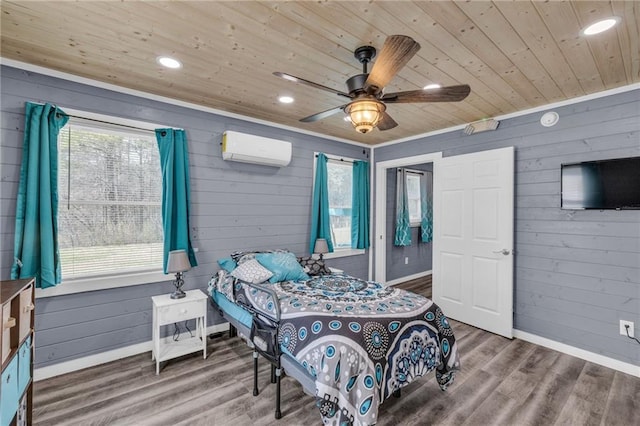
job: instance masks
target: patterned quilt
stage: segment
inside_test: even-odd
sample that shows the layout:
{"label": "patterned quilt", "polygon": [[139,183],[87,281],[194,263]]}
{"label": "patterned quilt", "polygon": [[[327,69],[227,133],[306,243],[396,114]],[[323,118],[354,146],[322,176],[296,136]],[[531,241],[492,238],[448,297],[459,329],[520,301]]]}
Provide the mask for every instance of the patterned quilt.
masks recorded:
{"label": "patterned quilt", "polygon": [[[459,358],[455,338],[447,319],[439,307],[427,298],[410,292],[344,275],[334,274],[314,277],[304,282],[287,281],[268,285],[275,290],[279,300],[281,316],[278,340],[282,348],[296,358],[315,379],[317,403],[325,424],[371,425],[376,423],[378,406],[396,390],[400,389],[419,377],[435,369],[438,383],[443,390],[453,381],[455,370],[459,370]],[[273,315],[275,301],[265,293],[243,284],[237,284],[235,296],[238,301],[249,304],[259,311]]]}

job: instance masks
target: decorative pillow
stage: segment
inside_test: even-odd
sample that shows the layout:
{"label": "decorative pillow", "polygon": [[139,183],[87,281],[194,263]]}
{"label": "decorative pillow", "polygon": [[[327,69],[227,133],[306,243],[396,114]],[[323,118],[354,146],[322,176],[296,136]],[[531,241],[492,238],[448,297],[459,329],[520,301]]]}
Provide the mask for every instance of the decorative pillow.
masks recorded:
{"label": "decorative pillow", "polygon": [[227,272],[223,270],[219,270],[211,279],[208,286],[209,288],[209,294],[213,296],[213,290],[216,290],[224,295],[230,301],[234,302],[233,289],[233,279]]}
{"label": "decorative pillow", "polygon": [[255,284],[264,282],[273,276],[273,273],[260,264],[257,260],[251,259],[241,264],[232,271],[230,274],[239,280]]}
{"label": "decorative pillow", "polygon": [[256,254],[256,260],[265,267],[271,271],[274,275],[268,281],[272,283],[289,280],[298,281],[307,280],[310,278],[298,262],[294,254],[289,252],[278,252],[274,253],[262,253]]}
{"label": "decorative pillow", "polygon": [[303,268],[306,273],[311,276],[316,276],[321,275],[330,274],[331,272],[327,266],[325,265],[324,260],[319,259],[315,259],[309,255],[304,257],[299,257],[298,260],[299,263]]}
{"label": "decorative pillow", "polygon": [[229,273],[233,271],[237,266],[237,264],[235,260],[234,260],[230,257],[226,257],[217,260],[218,265],[223,269]]}

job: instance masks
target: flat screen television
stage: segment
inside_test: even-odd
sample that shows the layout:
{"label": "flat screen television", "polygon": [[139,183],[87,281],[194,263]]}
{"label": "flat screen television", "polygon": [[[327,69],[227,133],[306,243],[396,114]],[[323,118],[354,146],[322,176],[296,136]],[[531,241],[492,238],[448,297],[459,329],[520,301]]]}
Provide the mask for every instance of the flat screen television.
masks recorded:
{"label": "flat screen television", "polygon": [[640,157],[592,161],[570,164],[562,164],[561,169],[561,209],[614,209],[618,210],[629,209],[640,209]]}

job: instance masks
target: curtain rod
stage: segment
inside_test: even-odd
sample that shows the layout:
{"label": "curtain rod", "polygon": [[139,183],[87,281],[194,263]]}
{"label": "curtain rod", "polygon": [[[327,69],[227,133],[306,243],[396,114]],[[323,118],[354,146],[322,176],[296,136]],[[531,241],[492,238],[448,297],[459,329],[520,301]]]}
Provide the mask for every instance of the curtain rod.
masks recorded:
{"label": "curtain rod", "polygon": [[[356,161],[367,161],[365,160],[349,160],[342,158],[337,158],[327,157],[328,160],[338,161],[350,163],[354,163]],[[319,154],[315,154],[315,158],[317,158]]]}
{"label": "curtain rod", "polygon": [[[116,126],[129,128],[143,131],[148,132],[154,132],[154,130],[123,124],[115,123],[107,121],[84,117],[65,113],[68,117],[77,118],[82,120],[86,120],[100,123],[113,125]],[[58,116],[61,113],[57,113]]]}
{"label": "curtain rod", "polygon": [[[125,124],[115,123],[108,121],[91,118],[83,116],[79,116],[67,113],[59,106],[55,104],[49,104],[63,112],[66,116],[79,119],[92,121],[107,124],[139,130],[150,132],[155,132],[155,129],[142,128],[140,127]],[[38,105],[45,105],[44,103],[36,102],[30,102]],[[56,116],[59,118],[61,114],[60,112],[56,112]],[[185,130],[178,128],[172,128],[178,130]],[[160,128],[167,128],[165,126]]]}
{"label": "curtain rod", "polygon": [[[423,172],[410,170],[406,170],[407,173],[417,174],[420,175],[424,175],[425,173]],[[397,171],[400,172],[402,171],[402,168],[398,168]]]}

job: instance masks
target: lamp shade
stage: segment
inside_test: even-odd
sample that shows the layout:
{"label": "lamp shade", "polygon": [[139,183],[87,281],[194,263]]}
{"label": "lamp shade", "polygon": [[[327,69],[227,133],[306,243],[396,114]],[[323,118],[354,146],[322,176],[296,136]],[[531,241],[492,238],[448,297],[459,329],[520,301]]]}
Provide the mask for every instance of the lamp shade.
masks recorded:
{"label": "lamp shade", "polygon": [[185,250],[175,250],[169,252],[167,269],[167,273],[172,273],[183,272],[187,271],[191,269],[191,265]]}
{"label": "lamp shade", "polygon": [[384,104],[374,99],[365,98],[357,100],[349,104],[345,107],[345,111],[350,117],[353,125],[356,130],[361,133],[366,133],[372,130],[377,124],[386,108]]}
{"label": "lamp shade", "polygon": [[327,240],[323,238],[318,238],[320,239],[316,239],[314,247],[314,253],[324,254],[329,252],[327,241]]}

